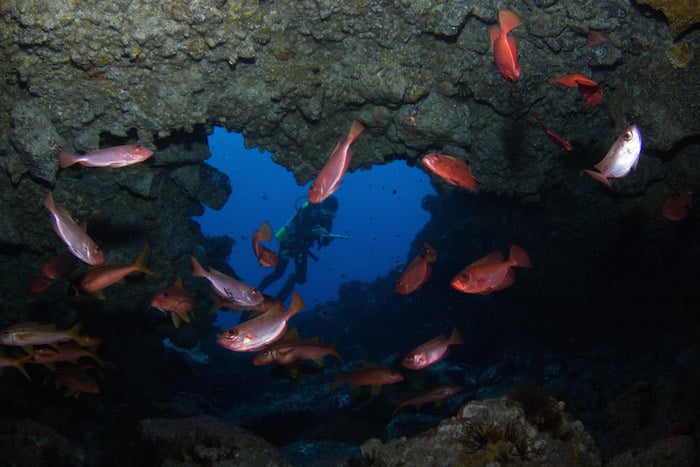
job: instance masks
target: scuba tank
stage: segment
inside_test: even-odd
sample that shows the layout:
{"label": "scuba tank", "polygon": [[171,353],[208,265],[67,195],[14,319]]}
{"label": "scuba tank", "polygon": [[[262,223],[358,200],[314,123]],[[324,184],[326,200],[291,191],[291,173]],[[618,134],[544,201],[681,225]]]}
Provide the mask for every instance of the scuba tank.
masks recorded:
{"label": "scuba tank", "polygon": [[295,218],[299,212],[306,208],[309,204],[308,200],[304,202],[301,206],[296,208],[300,201],[306,198],[306,196],[299,196],[295,201],[295,212],[288,220],[275,234],[275,238],[280,242],[281,242],[286,238],[287,234],[287,228],[292,222]]}

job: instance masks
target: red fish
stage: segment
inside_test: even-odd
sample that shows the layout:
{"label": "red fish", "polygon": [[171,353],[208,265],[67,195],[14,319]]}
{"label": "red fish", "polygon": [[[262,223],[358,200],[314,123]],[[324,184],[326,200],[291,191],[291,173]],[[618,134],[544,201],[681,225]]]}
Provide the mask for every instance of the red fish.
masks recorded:
{"label": "red fish", "polygon": [[344,374],[337,373],[337,378],[333,385],[333,389],[341,383],[347,383],[356,386],[371,386],[371,395],[375,395],[380,392],[381,386],[388,384],[392,384],[403,381],[404,377],[400,372],[394,369],[374,366],[365,366],[364,368],[352,370],[350,373]]}
{"label": "red fish", "polygon": [[36,348],[31,355],[30,363],[43,364],[55,371],[52,363],[70,361],[76,362],[80,357],[89,357],[102,366],[105,366],[104,361],[92,350],[79,345],[74,342],[65,342],[57,346],[57,348],[47,347]]}
{"label": "red fish", "polygon": [[44,206],[51,212],[52,216],[51,220],[53,229],[59,237],[66,245],[72,254],[87,264],[96,265],[100,265],[104,263],[105,259],[101,250],[90,237],[86,234],[85,229],[78,225],[73,219],[69,212],[62,206],[55,204],[52,193],[48,192],[44,199]]}
{"label": "red fish", "polygon": [[40,294],[44,292],[49,289],[53,282],[52,280],[42,275],[43,276],[32,276],[27,283],[25,290],[27,294],[34,295]]}
{"label": "red fish", "polygon": [[143,265],[145,259],[148,252],[145,248],[134,263],[129,265],[115,265],[115,264],[96,266],[87,270],[83,275],[79,281],[80,290],[86,293],[95,293],[121,280],[129,274],[135,272],[141,272],[146,274],[153,275],[152,271]]}
{"label": "red fish", "polygon": [[98,394],[100,390],[96,380],[82,369],[76,366],[69,365],[60,367],[57,371],[55,382],[57,387],[62,386],[67,388],[63,396],[67,397],[72,396],[77,397],[82,393],[89,393]]}
{"label": "red fish", "polygon": [[533,123],[544,131],[546,135],[560,147],[565,150],[571,152],[573,148],[569,141],[563,137],[555,133],[546,127],[539,121],[534,114],[531,118]]}
{"label": "red fish", "polygon": [[491,46],[497,67],[503,76],[509,81],[514,82],[518,80],[521,70],[517,58],[517,50],[515,38],[508,36],[508,32],[522,24],[521,18],[515,13],[509,10],[499,8],[498,13],[498,26],[493,26],[489,29]]}
{"label": "red fish", "polygon": [[461,345],[464,343],[456,327],[454,327],[451,336],[447,338],[441,335],[419,346],[412,351],[402,360],[401,365],[408,369],[417,370],[425,368],[444,359],[448,355],[449,345]]}
{"label": "red fish", "polygon": [[350,147],[354,140],[358,137],[365,131],[365,127],[356,119],[352,123],[345,141],[336,145],[328,160],[314,181],[309,190],[308,195],[308,201],[311,203],[319,203],[328,197],[337,190],[348,168],[354,153]]}
{"label": "red fish", "polygon": [[79,156],[74,155],[64,151],[60,151],[58,156],[60,168],[65,168],[69,167],[77,163],[87,167],[107,167],[118,168],[142,162],[153,156],[153,151],[139,144],[119,146],[92,151]]}
{"label": "red fish", "polygon": [[272,229],[270,225],[267,221],[264,221],[259,229],[254,232],[252,238],[252,248],[261,266],[267,268],[276,266],[278,262],[278,257],[275,252],[260,244],[260,242],[268,242],[272,240]]}
{"label": "red fish", "polygon": [[437,252],[426,242],[424,242],[422,253],[416,256],[414,260],[410,263],[401,275],[398,280],[395,287],[396,292],[402,294],[410,294],[422,286],[428,279],[431,273],[431,268],[429,263],[434,262],[437,258]]}
{"label": "red fish", "polygon": [[584,101],[588,106],[593,107],[597,106],[601,102],[603,95],[603,91],[602,86],[597,83],[586,76],[581,74],[576,73],[574,74],[565,74],[557,78],[548,80],[550,81],[548,82],[561,84],[568,87],[578,88],[581,95]]}
{"label": "red fish", "polygon": [[672,196],[667,198],[662,209],[662,215],[667,219],[673,221],[680,221],[686,218],[693,206],[692,199],[692,192],[689,190],[682,190],[678,196]]}
{"label": "red fish", "polygon": [[190,257],[193,267],[193,276],[206,278],[210,282],[212,290],[222,298],[243,307],[252,307],[258,305],[263,302],[264,298],[262,293],[257,289],[222,273],[215,269],[210,267],[207,272],[194,257]]}
{"label": "red fish", "polygon": [[470,165],[465,161],[456,157],[443,154],[432,153],[425,155],[422,159],[423,165],[436,175],[440,177],[452,185],[461,187],[470,190],[474,190],[477,184],[482,185],[484,184],[474,176],[471,171]]}
{"label": "red fish", "polygon": [[54,257],[42,266],[42,274],[46,277],[52,279],[59,279],[67,275],[78,266],[79,262],[77,258],[69,251],[66,251]]}
{"label": "red fish", "polygon": [[395,414],[404,407],[409,406],[414,406],[419,410],[422,405],[434,402],[438,404],[450,397],[462,391],[462,387],[458,385],[442,385],[413,398],[404,401],[400,401],[394,411]]}
{"label": "red fish", "polygon": [[331,355],[342,361],[334,346],[323,345],[319,343],[318,338],[308,339],[298,339],[298,332],[293,333],[294,329],[282,339],[274,343],[255,356],[252,363],[257,366],[274,364],[277,365],[288,365],[301,360],[312,360],[322,367],[323,357]]}
{"label": "red fish", "polygon": [[501,252],[496,251],[472,263],[454,277],[450,285],[461,293],[486,294],[507,288],[514,282],[515,276],[512,267],[530,268],[532,264],[526,251],[517,245],[511,245],[508,261],[504,259]]}
{"label": "red fish", "polygon": [[287,323],[291,317],[295,315],[305,307],[305,303],[296,291],[294,291],[292,302],[288,311],[285,313],[281,307],[277,307],[223,332],[217,339],[217,343],[228,350],[235,351],[252,351],[259,350],[279,340],[287,332]]}
{"label": "red fish", "polygon": [[169,312],[174,326],[178,329],[182,321],[189,323],[190,319],[189,313],[195,312],[196,306],[196,302],[194,297],[186,290],[182,287],[182,280],[178,278],[173,286],[163,289],[154,296],[151,302],[151,306],[164,312]]}

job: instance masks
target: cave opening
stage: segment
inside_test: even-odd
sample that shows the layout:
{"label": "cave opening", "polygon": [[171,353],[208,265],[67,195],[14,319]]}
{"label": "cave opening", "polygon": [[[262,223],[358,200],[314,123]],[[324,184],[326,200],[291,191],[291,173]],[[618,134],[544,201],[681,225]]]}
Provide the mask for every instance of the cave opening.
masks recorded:
{"label": "cave opening", "polygon": [[[424,195],[436,193],[426,172],[398,160],[387,164],[346,174],[340,187],[335,193],[339,206],[332,224],[331,233],[348,237],[334,240],[319,250],[313,246],[310,252],[319,259],[309,256],[307,282],[295,286],[309,307],[337,299],[340,285],[348,281],[370,282],[394,269],[400,269],[419,251],[411,251],[411,245],[416,235],[429,220],[430,214],[421,207]],[[303,186],[297,184],[291,171],[273,161],[271,154],[243,147],[243,135],[216,126],[208,141],[212,157],[206,162],[230,176],[233,191],[225,206],[219,211],[207,208],[202,216],[195,219],[201,225],[203,233],[208,236],[229,236],[235,240],[228,262],[241,280],[256,287],[271,270],[260,266],[251,248],[252,234],[267,219],[274,233],[284,226],[304,202],[311,182]],[[275,295],[282,287],[289,275],[294,272],[294,265],[291,261],[283,276],[264,290],[266,294]],[[277,253],[279,244],[274,236],[272,241],[263,244]]]}

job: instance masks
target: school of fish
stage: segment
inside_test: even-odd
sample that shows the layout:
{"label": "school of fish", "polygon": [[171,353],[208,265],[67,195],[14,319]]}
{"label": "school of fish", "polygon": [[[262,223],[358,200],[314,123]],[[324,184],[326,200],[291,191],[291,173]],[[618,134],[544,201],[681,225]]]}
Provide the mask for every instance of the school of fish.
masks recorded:
{"label": "school of fish", "polygon": [[[222,348],[237,352],[256,352],[252,365],[281,367],[286,375],[300,375],[300,362],[308,360],[321,367],[326,358],[343,361],[335,346],[320,343],[319,338],[301,339],[297,327],[289,330],[289,321],[305,307],[302,297],[295,291],[289,308],[251,286],[211,267],[205,269],[193,255],[191,277],[206,279],[210,284],[214,304],[210,312],[222,308],[253,311],[252,317],[219,334],[216,341]],[[25,364],[42,365],[54,372],[56,385],[66,387],[66,395],[99,392],[96,370],[106,365],[97,353],[98,338],[82,335],[80,322],[69,329],[59,329],[53,324],[25,322],[6,327],[0,334],[0,362],[0,368],[14,368],[30,380]],[[104,299],[104,290],[132,274],[155,274],[146,265],[149,250],[145,248],[132,264],[105,264],[105,253],[87,233],[87,221],[78,223],[66,208],[54,201],[54,192],[48,191],[42,202],[51,215],[49,223],[67,250],[46,262],[27,284],[27,294],[42,294],[56,282],[68,279],[75,292]],[[490,294],[511,287],[515,281],[514,268],[530,268],[533,264],[525,249],[513,243],[506,258],[499,250],[489,253],[456,272],[449,286],[463,294]],[[367,130],[359,120],[353,120],[344,140],[338,141],[308,191],[308,202],[318,204],[338,190],[353,158],[352,144]],[[624,178],[637,166],[642,148],[642,135],[637,125],[630,125],[616,140],[594,170],[585,169],[581,171],[610,188],[612,179]],[[514,11],[498,8],[498,24],[488,28],[489,41],[497,70],[509,82],[516,83],[522,74],[515,37],[510,34],[524,22]],[[114,169],[146,161],[154,155],[152,150],[139,143],[91,151],[79,156],[60,150],[57,163],[64,170],[77,165],[90,169]],[[472,174],[472,167],[467,161],[447,154],[429,153],[420,158],[425,169],[449,185],[472,191],[485,184]],[[176,328],[196,318],[198,307],[194,296],[183,287],[182,278],[176,278],[171,286],[155,293],[149,305],[169,317]],[[465,344],[455,326],[448,337],[441,335],[416,345],[399,363],[404,369],[421,371],[447,358],[451,347]],[[333,388],[343,384],[369,387],[374,396],[383,385],[399,383],[405,378],[399,369],[367,364],[344,373],[337,371]],[[425,241],[422,250],[405,268],[396,282],[395,292],[402,295],[417,293],[429,280],[438,252]],[[603,97],[603,87],[582,73],[568,73],[548,82],[578,89],[584,103],[591,108],[599,105]],[[273,241],[272,228],[266,220],[252,235],[252,251],[260,266],[266,268],[274,267],[278,261],[276,253],[261,243]],[[428,388],[424,393],[397,403],[395,413],[405,407],[441,401],[460,392],[461,386],[449,384]],[[663,216],[670,221],[683,221],[692,209],[692,191],[685,189],[668,198],[662,209]],[[572,153],[574,146],[566,139],[546,126],[533,114],[530,119],[562,150]],[[417,111],[404,120],[408,135],[419,126]],[[61,194],[60,200],[70,203],[70,194]],[[80,263],[91,265],[86,270]]]}

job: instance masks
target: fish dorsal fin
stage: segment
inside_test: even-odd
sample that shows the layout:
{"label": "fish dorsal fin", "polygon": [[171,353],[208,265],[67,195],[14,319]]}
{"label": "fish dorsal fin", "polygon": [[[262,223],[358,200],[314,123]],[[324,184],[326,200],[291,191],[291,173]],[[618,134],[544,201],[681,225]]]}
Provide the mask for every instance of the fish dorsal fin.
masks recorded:
{"label": "fish dorsal fin", "polygon": [[478,260],[469,265],[469,267],[483,266],[484,265],[499,263],[504,261],[503,254],[499,251],[495,251]]}
{"label": "fish dorsal fin", "polygon": [[273,232],[271,227],[268,221],[264,221],[261,226],[259,230],[257,232],[259,235],[260,241],[267,242],[271,241]]}
{"label": "fish dorsal fin", "polygon": [[500,28],[497,26],[492,26],[489,28],[490,40],[490,45],[492,49],[493,47],[495,42],[499,37],[501,33]]}
{"label": "fish dorsal fin", "polygon": [[173,286],[179,288],[183,288],[182,278],[178,277],[175,282]]}
{"label": "fish dorsal fin", "polygon": [[287,332],[283,338],[283,340],[301,340],[300,335],[297,327],[294,327]]}

